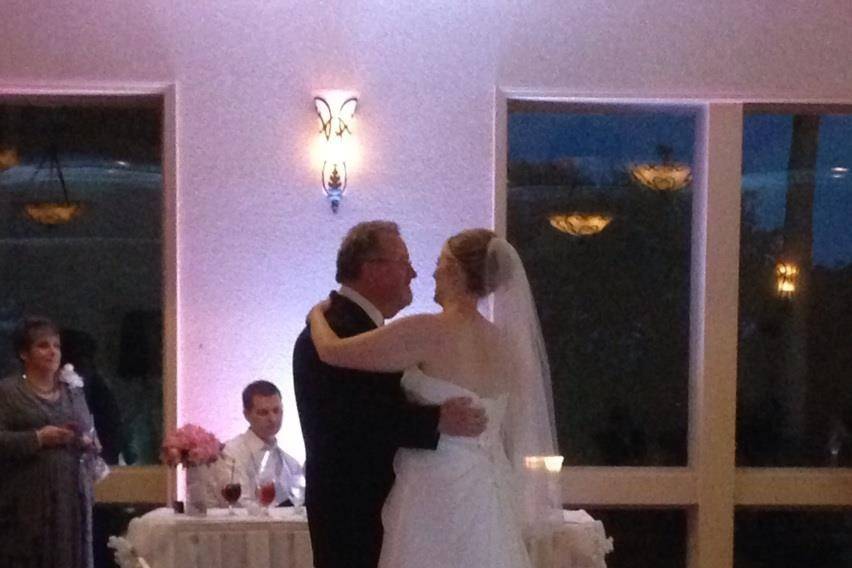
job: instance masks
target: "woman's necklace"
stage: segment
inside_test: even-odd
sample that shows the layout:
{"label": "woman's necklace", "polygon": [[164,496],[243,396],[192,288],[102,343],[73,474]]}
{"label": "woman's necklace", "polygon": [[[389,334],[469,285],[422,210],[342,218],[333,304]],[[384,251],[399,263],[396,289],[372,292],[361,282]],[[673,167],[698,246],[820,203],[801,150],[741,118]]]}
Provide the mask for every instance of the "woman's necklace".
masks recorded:
{"label": "woman's necklace", "polygon": [[56,394],[58,386],[55,380],[52,385],[52,386],[46,389],[41,386],[36,384],[28,378],[26,374],[23,374],[22,377],[27,387],[37,395],[43,398],[52,398]]}

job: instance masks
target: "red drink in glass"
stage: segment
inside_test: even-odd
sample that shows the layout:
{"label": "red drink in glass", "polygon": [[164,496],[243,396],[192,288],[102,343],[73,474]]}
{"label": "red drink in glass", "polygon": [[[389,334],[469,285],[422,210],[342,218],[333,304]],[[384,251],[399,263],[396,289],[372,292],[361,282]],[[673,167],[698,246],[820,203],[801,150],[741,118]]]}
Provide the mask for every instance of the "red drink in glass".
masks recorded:
{"label": "red drink in glass", "polygon": [[238,483],[228,483],[222,488],[221,492],[223,497],[231,506],[238,501],[241,495],[241,485]]}
{"label": "red drink in glass", "polygon": [[275,487],[274,482],[267,482],[259,486],[257,490],[257,498],[260,504],[265,507],[271,504],[275,497]]}

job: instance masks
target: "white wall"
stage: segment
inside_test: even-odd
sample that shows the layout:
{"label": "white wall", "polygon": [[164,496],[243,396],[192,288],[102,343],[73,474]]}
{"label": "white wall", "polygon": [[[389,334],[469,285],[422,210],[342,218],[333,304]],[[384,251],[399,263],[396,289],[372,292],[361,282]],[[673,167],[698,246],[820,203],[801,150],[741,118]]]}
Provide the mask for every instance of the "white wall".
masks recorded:
{"label": "white wall", "polygon": [[[494,87],[510,87],[581,95],[809,98],[848,98],[852,88],[848,57],[852,50],[852,4],[847,0],[545,0],[516,1],[290,0],[109,0],[4,0],[0,20],[0,83],[1,87],[127,85],[163,81],[177,85],[180,422],[193,420],[228,436],[243,428],[237,395],[243,384],[260,375],[276,380],[288,394],[288,447],[301,456],[290,375],[291,347],[310,305],[332,287],[334,252],[347,227],[367,218],[392,218],[401,223],[420,273],[413,309],[431,309],[431,270],[442,239],[462,227],[492,224],[494,180]],[[351,89],[360,95],[357,130],[362,156],[351,172],[350,189],[338,216],[332,216],[320,192],[309,149],[317,125],[310,96],[326,88]]]}

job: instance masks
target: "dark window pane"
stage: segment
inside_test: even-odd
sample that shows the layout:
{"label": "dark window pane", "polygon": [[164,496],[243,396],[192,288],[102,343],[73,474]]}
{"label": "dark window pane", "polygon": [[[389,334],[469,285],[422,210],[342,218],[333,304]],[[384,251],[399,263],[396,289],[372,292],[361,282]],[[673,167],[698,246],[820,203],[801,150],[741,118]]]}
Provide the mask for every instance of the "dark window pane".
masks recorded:
{"label": "dark window pane", "polygon": [[613,538],[614,550],[606,556],[606,564],[608,568],[635,568],[639,567],[668,568],[682,568],[686,566],[686,513],[682,510],[654,510],[632,509],[627,510],[605,509],[594,510],[586,509],[592,516],[603,523],[608,536]]}
{"label": "dark window pane", "polygon": [[797,568],[808,567],[831,568],[848,568],[852,559],[852,513],[845,511],[764,511],[738,510],[735,516],[735,568]]}
{"label": "dark window pane", "polygon": [[[160,99],[124,101],[117,97],[96,106],[81,99],[37,104],[0,103],[0,153],[12,149],[17,157],[0,165],[0,358],[0,369],[5,373],[20,372],[10,344],[10,333],[21,316],[36,314],[49,317],[62,327],[63,360],[73,363],[86,382],[86,392],[108,463],[156,463],[162,424],[162,239],[163,185],[161,159],[162,107]],[[81,206],[68,222],[49,223],[43,218],[34,218],[29,206],[38,203]]]}
{"label": "dark window pane", "polygon": [[602,465],[684,465],[686,461],[692,188],[688,176],[693,153],[695,115],[680,110],[608,113],[600,109],[550,109],[538,112],[515,110],[509,116],[508,236],[524,260],[536,298],[551,364],[561,451],[567,464]]}
{"label": "dark window pane", "polygon": [[747,466],[852,466],[852,423],[852,223],[852,122],[852,115],[791,115],[748,113],[744,122],[738,364],[737,464]]}

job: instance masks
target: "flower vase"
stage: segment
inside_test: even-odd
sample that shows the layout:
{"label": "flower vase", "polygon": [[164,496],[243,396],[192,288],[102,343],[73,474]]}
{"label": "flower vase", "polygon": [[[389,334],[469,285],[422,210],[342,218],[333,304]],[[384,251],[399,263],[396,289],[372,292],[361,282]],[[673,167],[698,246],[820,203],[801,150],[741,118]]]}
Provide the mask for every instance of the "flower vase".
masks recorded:
{"label": "flower vase", "polygon": [[207,516],[206,492],[207,466],[189,466],[185,468],[185,513],[192,516]]}

